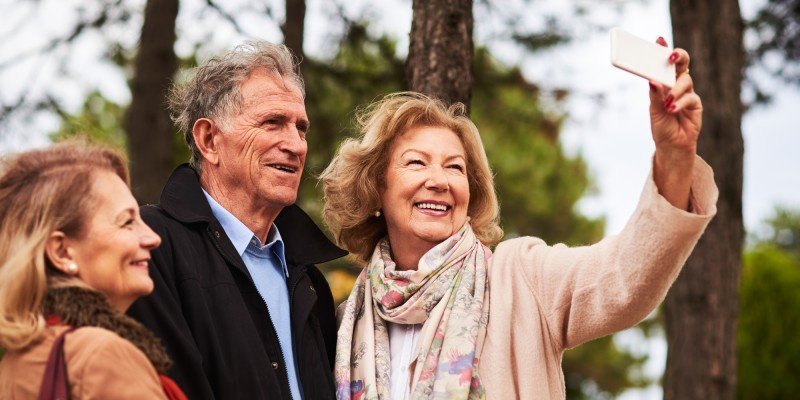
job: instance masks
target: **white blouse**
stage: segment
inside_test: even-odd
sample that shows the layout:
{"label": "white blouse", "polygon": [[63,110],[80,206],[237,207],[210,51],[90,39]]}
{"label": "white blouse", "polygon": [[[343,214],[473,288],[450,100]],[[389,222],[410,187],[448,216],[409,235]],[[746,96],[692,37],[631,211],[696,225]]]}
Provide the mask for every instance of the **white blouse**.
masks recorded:
{"label": "white blouse", "polygon": [[391,369],[390,382],[390,398],[393,400],[409,400],[411,397],[411,390],[412,370],[411,365],[415,360],[417,344],[423,324],[398,324],[387,321],[389,341],[390,343],[390,365]]}

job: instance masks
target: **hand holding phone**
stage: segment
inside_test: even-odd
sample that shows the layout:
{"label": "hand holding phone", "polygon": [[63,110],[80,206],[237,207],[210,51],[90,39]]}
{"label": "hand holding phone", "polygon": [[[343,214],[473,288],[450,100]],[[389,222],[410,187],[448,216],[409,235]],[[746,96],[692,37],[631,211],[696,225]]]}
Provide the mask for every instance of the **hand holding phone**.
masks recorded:
{"label": "hand holding phone", "polygon": [[611,31],[611,61],[614,66],[649,80],[657,82],[671,88],[675,86],[676,80],[675,64],[671,64],[668,60],[672,50],[659,45],[654,42],[650,42],[635,36],[615,26]]}

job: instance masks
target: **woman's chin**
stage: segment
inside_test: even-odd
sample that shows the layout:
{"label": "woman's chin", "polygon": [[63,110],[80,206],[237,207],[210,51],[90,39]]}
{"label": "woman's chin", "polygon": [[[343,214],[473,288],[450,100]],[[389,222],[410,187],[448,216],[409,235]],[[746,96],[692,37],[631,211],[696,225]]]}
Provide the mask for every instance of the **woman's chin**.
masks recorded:
{"label": "woman's chin", "polygon": [[420,240],[430,243],[435,244],[441,243],[451,236],[454,232],[449,224],[447,227],[436,227],[432,229],[427,229],[414,232],[416,237]]}
{"label": "woman's chin", "polygon": [[149,276],[141,276],[136,278],[135,282],[131,282],[130,287],[129,285],[131,294],[137,298],[148,295],[152,293],[154,289],[154,283]]}

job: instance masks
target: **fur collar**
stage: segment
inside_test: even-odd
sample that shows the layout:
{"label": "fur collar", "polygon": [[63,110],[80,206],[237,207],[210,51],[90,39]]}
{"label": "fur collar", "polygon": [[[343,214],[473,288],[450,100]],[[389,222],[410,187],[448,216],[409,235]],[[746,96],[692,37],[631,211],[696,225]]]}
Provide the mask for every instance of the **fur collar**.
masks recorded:
{"label": "fur collar", "polygon": [[159,339],[151,332],[137,321],[125,315],[121,314],[110,306],[102,293],[84,288],[76,287],[48,288],[43,301],[42,308],[45,315],[57,315],[63,323],[77,328],[88,326],[103,328],[112,331],[132,343],[145,354],[157,371],[164,375],[171,365],[171,361]]}

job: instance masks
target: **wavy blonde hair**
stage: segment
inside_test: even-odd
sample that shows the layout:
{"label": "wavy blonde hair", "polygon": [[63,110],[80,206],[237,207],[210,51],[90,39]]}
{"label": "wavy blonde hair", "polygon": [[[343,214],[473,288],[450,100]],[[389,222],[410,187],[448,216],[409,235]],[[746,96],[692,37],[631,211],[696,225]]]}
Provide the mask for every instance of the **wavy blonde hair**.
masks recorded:
{"label": "wavy blonde hair", "polygon": [[356,121],[360,134],[357,138],[345,139],[331,162],[320,176],[324,195],[323,218],[338,244],[357,256],[360,261],[368,261],[378,241],[387,234],[385,219],[374,217],[373,212],[379,208],[380,191],[385,185],[385,175],[394,140],[409,130],[420,126],[441,127],[449,129],[456,133],[465,148],[467,159],[467,173],[470,195],[468,210],[474,232],[480,241],[489,246],[496,244],[504,234],[499,225],[499,207],[493,183],[493,176],[476,125],[466,116],[464,104],[458,103],[448,107],[438,100],[415,92],[402,92],[389,95],[357,112]]}
{"label": "wavy blonde hair", "polygon": [[0,164],[0,347],[13,350],[23,348],[39,337],[45,326],[41,308],[42,299],[48,287],[61,286],[85,286],[79,279],[67,275],[55,268],[45,254],[45,243],[52,232],[60,231],[71,237],[80,238],[84,235],[90,210],[97,203],[90,193],[97,171],[110,171],[129,183],[129,175],[125,160],[117,151],[89,144],[84,141],[70,141],[47,149],[24,152],[5,159]]}

